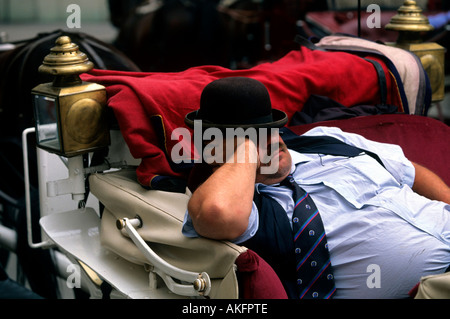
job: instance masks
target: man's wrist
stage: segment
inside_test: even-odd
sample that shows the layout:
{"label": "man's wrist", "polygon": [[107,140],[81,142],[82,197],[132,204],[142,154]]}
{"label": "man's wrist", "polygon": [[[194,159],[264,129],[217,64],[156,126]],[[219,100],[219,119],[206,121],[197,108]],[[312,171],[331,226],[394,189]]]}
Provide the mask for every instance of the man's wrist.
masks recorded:
{"label": "man's wrist", "polygon": [[227,162],[231,161],[235,163],[241,163],[256,164],[256,167],[259,167],[259,158],[257,146],[253,140],[249,138],[243,137],[236,139],[236,147],[233,156],[228,159]]}

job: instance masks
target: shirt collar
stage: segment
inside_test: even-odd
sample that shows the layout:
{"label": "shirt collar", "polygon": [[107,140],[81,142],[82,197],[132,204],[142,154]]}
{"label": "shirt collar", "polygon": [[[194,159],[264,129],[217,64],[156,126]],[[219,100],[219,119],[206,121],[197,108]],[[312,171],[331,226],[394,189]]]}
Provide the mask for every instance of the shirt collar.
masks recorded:
{"label": "shirt collar", "polygon": [[288,150],[291,156],[292,161],[292,165],[290,173],[292,174],[295,171],[296,165],[302,162],[306,162],[311,161],[311,158],[304,154],[297,152],[293,150],[290,149]]}
{"label": "shirt collar", "polygon": [[[290,149],[288,149],[292,159],[290,174],[294,174],[296,167],[296,165],[302,162],[307,162],[311,160],[308,156],[297,152]],[[260,189],[263,189],[268,186],[279,186],[279,183],[268,185],[260,183],[255,183],[255,188],[258,193],[260,193]]]}

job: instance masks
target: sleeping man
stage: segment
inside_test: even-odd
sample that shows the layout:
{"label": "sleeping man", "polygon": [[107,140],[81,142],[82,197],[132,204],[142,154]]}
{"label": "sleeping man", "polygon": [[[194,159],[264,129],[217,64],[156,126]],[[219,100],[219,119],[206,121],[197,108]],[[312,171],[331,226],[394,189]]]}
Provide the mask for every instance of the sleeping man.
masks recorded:
{"label": "sleeping man", "polygon": [[[223,152],[227,156],[217,155],[218,147],[208,153],[216,156],[206,164],[210,171],[191,195],[183,226],[183,233],[190,237],[200,236],[220,240],[228,240],[252,249],[268,262],[276,272],[290,298],[405,298],[422,276],[444,273],[450,266],[450,188],[436,175],[427,169],[406,159],[400,146],[378,143],[336,128],[317,127],[299,137],[283,127],[288,121],[285,113],[271,108],[269,93],[261,82],[248,78],[237,77],[214,80],[203,89],[199,110],[186,115],[186,123],[192,127],[195,121],[201,121],[203,129],[213,128],[221,130],[241,128],[270,129],[281,134],[270,134],[224,140],[223,148],[231,143],[232,152]],[[277,168],[267,173],[262,169],[270,165]],[[204,141],[205,149],[210,144],[218,141]]]}

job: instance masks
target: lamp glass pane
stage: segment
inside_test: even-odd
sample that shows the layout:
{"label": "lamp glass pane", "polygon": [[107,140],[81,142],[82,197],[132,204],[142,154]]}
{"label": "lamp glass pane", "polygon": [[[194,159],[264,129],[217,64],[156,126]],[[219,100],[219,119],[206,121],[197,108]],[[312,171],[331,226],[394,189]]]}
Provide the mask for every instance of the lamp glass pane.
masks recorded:
{"label": "lamp glass pane", "polygon": [[36,115],[36,131],[37,140],[38,144],[44,147],[53,149],[60,150],[60,139],[58,131],[57,116],[57,100],[51,97],[40,95],[34,95],[34,104]]}

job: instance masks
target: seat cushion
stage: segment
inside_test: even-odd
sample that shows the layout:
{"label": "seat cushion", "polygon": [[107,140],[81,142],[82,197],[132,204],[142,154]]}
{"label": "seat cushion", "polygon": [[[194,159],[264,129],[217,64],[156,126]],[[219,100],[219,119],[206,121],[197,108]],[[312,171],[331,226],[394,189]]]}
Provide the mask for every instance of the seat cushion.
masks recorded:
{"label": "seat cushion", "polygon": [[[115,172],[91,175],[89,182],[92,194],[105,206],[102,216],[100,235],[102,245],[113,252],[134,263],[143,265],[150,263],[129,238],[116,227],[116,220],[122,218],[135,218],[138,214],[144,225],[138,229],[139,235],[143,238],[154,252],[170,264],[185,270],[195,272],[206,272],[214,282],[211,294],[228,298],[237,298],[238,290],[235,275],[235,260],[246,248],[224,241],[219,241],[202,238],[188,238],[182,235],[181,228],[189,196],[184,194],[144,189],[137,181],[135,169],[126,169]],[[224,283],[231,287],[230,292],[225,292],[218,288]],[[224,278],[231,280],[231,284],[222,282]]]}

